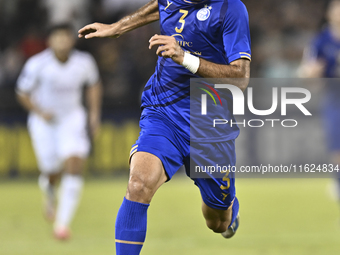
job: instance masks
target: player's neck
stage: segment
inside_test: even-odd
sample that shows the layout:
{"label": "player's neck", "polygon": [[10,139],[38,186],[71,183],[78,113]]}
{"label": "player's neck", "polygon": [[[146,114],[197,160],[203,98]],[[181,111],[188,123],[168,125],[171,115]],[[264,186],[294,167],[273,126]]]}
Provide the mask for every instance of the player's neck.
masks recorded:
{"label": "player's neck", "polygon": [[69,58],[69,54],[63,54],[55,52],[54,53],[54,54],[58,61],[62,62],[60,63],[65,63],[67,62]]}

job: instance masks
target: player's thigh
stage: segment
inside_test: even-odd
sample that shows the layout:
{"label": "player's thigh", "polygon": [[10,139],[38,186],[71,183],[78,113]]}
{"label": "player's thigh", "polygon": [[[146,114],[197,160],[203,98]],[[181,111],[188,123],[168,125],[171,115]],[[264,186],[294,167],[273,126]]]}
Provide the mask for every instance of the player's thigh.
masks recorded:
{"label": "player's thigh", "polygon": [[164,169],[163,165],[160,159],[156,156],[150,153],[142,151],[138,151],[133,154],[131,158],[130,165],[130,171],[129,182],[127,190],[126,198],[133,201],[144,203],[150,203],[153,196],[159,187],[167,180],[167,176]]}
{"label": "player's thigh", "polygon": [[30,115],[28,123],[28,128],[34,150],[39,168],[40,171],[47,174],[54,174],[61,169],[61,162],[58,157],[57,152],[56,130],[54,125],[46,122],[38,116]]}
{"label": "player's thigh", "polygon": [[148,113],[143,114],[139,123],[141,129],[140,134],[136,142],[132,147],[129,155],[133,155],[131,161],[130,178],[127,197],[139,202],[142,200],[146,203],[150,202],[151,199],[155,192],[165,181],[170,180],[173,176],[183,164],[183,154],[181,148],[183,147],[180,141],[179,137],[176,133],[175,127],[165,118],[161,116],[156,112],[149,111]]}
{"label": "player's thigh", "polygon": [[139,124],[141,129],[139,136],[136,142],[132,147],[130,154],[131,156],[136,152],[146,152],[155,156],[161,161],[164,171],[170,181],[172,177],[184,163],[184,155],[187,155],[189,150],[189,145],[182,136],[177,133],[176,127],[165,118],[156,113],[149,113],[142,116]]}
{"label": "player's thigh", "polygon": [[85,164],[86,159],[76,156],[72,156],[70,157],[65,159],[64,162],[64,173],[72,174],[77,175],[82,174],[83,169]]}
{"label": "player's thigh", "polygon": [[58,155],[63,162],[69,159],[73,160],[73,158],[86,159],[89,153],[90,149],[90,142],[87,131],[87,121],[86,112],[82,109],[71,111],[68,115],[61,118],[57,128],[57,138],[58,142],[57,147],[57,151]]}

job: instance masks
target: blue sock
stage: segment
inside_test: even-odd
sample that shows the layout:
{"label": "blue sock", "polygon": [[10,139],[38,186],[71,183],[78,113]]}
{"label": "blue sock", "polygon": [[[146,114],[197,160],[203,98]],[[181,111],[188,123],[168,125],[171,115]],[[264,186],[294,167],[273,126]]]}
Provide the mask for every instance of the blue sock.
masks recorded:
{"label": "blue sock", "polygon": [[146,237],[147,221],[147,210],[150,204],[146,204],[130,201],[125,198],[117,214],[115,230],[116,252],[117,255],[139,255]]}
{"label": "blue sock", "polygon": [[230,228],[230,227],[234,222],[238,214],[239,210],[239,202],[237,198],[238,197],[235,197],[232,209],[232,219],[231,223],[228,228]]}

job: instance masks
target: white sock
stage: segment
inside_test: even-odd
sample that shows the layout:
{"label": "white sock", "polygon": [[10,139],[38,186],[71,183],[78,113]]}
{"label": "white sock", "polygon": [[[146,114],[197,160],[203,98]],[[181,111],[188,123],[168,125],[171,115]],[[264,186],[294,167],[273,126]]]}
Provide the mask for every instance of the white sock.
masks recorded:
{"label": "white sock", "polygon": [[50,184],[49,178],[48,176],[44,174],[40,174],[38,181],[39,186],[42,191],[47,198],[50,199],[54,199],[55,193],[55,188],[54,186]]}
{"label": "white sock", "polygon": [[55,226],[56,228],[63,227],[68,227],[70,224],[77,208],[81,193],[83,185],[83,180],[81,176],[77,175],[65,174],[61,180],[60,192],[59,197],[59,204],[57,209]]}

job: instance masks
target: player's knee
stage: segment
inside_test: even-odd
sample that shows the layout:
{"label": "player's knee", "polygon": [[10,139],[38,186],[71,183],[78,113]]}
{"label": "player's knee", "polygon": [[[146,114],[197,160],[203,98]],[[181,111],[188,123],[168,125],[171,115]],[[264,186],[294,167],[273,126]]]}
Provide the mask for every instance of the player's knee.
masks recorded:
{"label": "player's knee", "polygon": [[230,221],[212,220],[206,220],[207,227],[213,231],[213,232],[217,233],[221,233],[225,232],[230,224]]}
{"label": "player's knee", "polygon": [[48,176],[48,180],[51,185],[55,185],[59,179],[60,177],[60,173],[55,173],[57,174],[51,174]]}
{"label": "player's knee", "polygon": [[82,169],[80,168],[73,168],[71,169],[65,169],[65,173],[73,175],[82,175]]}
{"label": "player's knee", "polygon": [[153,187],[153,185],[147,182],[141,178],[137,176],[131,176],[129,180],[127,192],[127,199],[138,202],[145,203],[150,203],[152,196],[154,192]]}
{"label": "player's knee", "polygon": [[76,175],[81,175],[82,173],[84,161],[83,159],[76,157],[70,157],[65,161],[64,170],[65,173]]}

